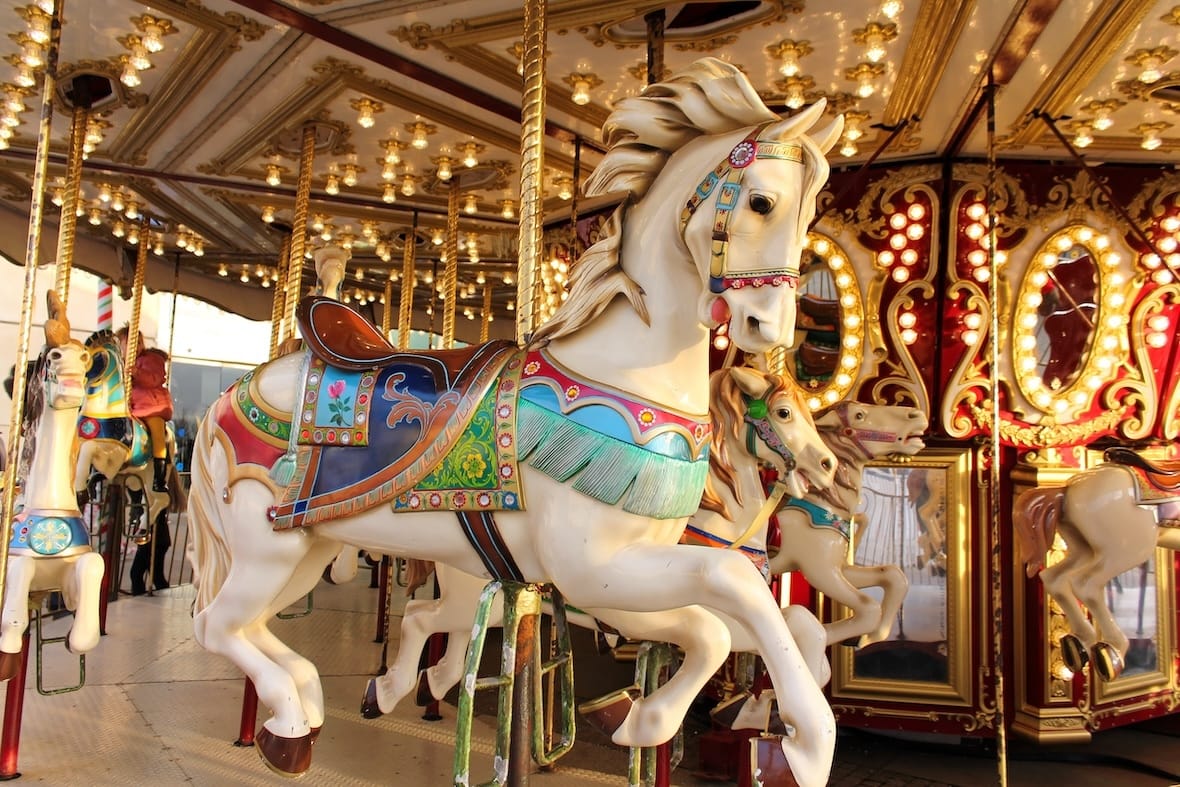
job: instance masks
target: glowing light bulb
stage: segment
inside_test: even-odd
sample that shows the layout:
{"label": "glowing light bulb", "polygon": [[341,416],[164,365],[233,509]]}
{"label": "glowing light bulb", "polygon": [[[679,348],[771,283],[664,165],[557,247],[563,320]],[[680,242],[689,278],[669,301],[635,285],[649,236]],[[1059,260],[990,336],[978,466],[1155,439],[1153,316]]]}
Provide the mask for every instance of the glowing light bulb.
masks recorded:
{"label": "glowing light bulb", "polygon": [[1077,127],[1073,140],[1073,144],[1079,148],[1084,148],[1093,143],[1094,139],[1091,130],[1090,124],[1084,123],[1080,123]]}
{"label": "glowing light bulb", "polygon": [[1161,146],[1162,142],[1160,135],[1160,131],[1155,129],[1147,129],[1144,132],[1140,145],[1143,149],[1151,151],[1157,149]]}
{"label": "glowing light bulb", "polygon": [[1092,124],[1095,130],[1106,131],[1113,126],[1114,122],[1112,116],[1112,110],[1108,107],[1101,107],[1096,110],[1096,116]]}
{"label": "glowing light bulb", "polygon": [[425,126],[421,121],[414,124],[412,133],[411,146],[420,150],[425,149],[428,145],[428,141],[427,130]]}
{"label": "glowing light bulb", "polygon": [[342,180],[345,186],[352,187],[356,186],[358,181],[358,169],[356,164],[348,163],[344,165],[344,174]]}
{"label": "glowing light bulb", "polygon": [[501,214],[504,219],[513,219],[515,215],[515,205],[513,200],[509,199],[506,199],[501,202]]}
{"label": "glowing light bulb", "polygon": [[136,87],[141,84],[141,80],[135,67],[130,61],[126,61],[123,65],[120,77],[120,81],[127,87]]}
{"label": "glowing light bulb", "polygon": [[442,245],[444,240],[443,233],[442,229],[438,228],[432,229],[432,235],[431,240],[432,244],[437,246]]}
{"label": "glowing light bulb", "polygon": [[590,99],[590,85],[589,81],[583,78],[575,78],[573,81],[573,89],[571,98],[574,103],[580,105],[585,105],[589,103]]}
{"label": "glowing light bulb", "polygon": [[261,219],[266,223],[273,223],[275,219],[275,207],[267,205],[262,208]]}
{"label": "glowing light bulb", "polygon": [[324,190],[328,195],[337,195],[339,192],[339,179],[337,175],[333,174],[328,174]]}
{"label": "glowing light bulb", "polygon": [[845,137],[839,151],[842,156],[847,157],[855,156],[859,151],[858,147],[853,140]]}
{"label": "glowing light bulb", "polygon": [[883,59],[886,53],[884,42],[884,36],[880,33],[874,32],[866,36],[866,58],[871,62],[876,63]]}
{"label": "glowing light bulb", "polygon": [[1162,78],[1163,74],[1161,68],[1163,64],[1162,59],[1153,55],[1142,58],[1142,70],[1138,76],[1138,80],[1146,84],[1151,84]]}
{"label": "glowing light bulb", "polygon": [[466,142],[463,149],[464,153],[463,163],[466,168],[474,168],[478,163],[478,157],[477,159],[478,149],[477,144],[473,142]]}
{"label": "glowing light bulb", "polygon": [[464,208],[464,212],[469,215],[476,213],[478,208],[477,202],[477,198],[475,194],[468,194],[465,199]]}
{"label": "glowing light bulb", "polygon": [[401,189],[403,195],[408,196],[413,196],[415,193],[415,183],[412,175],[407,174],[403,178]]}
{"label": "glowing light bulb", "polygon": [[439,180],[446,182],[452,178],[451,158],[443,156],[437,160],[437,169],[436,174]]}
{"label": "glowing light bulb", "polygon": [[158,53],[163,50],[164,46],[162,41],[163,29],[159,23],[152,21],[147,21],[142,26],[143,31],[142,42],[145,48],[152,53]]}
{"label": "glowing light bulb", "polygon": [[277,186],[281,184],[281,172],[280,167],[276,164],[271,163],[266,165],[266,184],[273,186]]}
{"label": "glowing light bulb", "polygon": [[388,203],[393,203],[397,199],[395,186],[391,183],[387,183],[383,185],[382,198],[383,202]]}
{"label": "glowing light bulb", "polygon": [[130,48],[129,62],[138,70],[146,70],[152,67],[147,49],[141,43],[135,43]]}

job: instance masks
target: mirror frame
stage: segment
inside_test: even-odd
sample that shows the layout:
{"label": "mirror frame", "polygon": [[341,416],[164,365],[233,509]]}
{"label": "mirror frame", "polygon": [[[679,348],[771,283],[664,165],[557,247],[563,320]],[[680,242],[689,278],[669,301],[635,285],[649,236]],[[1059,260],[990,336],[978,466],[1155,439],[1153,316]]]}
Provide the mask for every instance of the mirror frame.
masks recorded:
{"label": "mirror frame", "polygon": [[[854,671],[855,652],[851,648],[837,647],[833,648],[833,673],[830,691],[834,710],[851,713],[856,710],[852,706],[840,706],[840,699],[870,700],[881,699],[912,704],[973,707],[972,665],[975,659],[974,651],[982,635],[974,631],[971,610],[973,568],[968,546],[973,539],[972,492],[973,449],[969,447],[928,448],[906,461],[879,461],[867,463],[866,467],[902,470],[922,468],[945,473],[946,551],[947,679],[946,683],[902,678],[857,677]],[[841,619],[850,613],[845,606],[832,603],[829,619]],[[892,715],[888,707],[874,708],[874,715]],[[897,715],[908,716],[910,711],[898,711]],[[847,558],[851,563],[853,549]]]}

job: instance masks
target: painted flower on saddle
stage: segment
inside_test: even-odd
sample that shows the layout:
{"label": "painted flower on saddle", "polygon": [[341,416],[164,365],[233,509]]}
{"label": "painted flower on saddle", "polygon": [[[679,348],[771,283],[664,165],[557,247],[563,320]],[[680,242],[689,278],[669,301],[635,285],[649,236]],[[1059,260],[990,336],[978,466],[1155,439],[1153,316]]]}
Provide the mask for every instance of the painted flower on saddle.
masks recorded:
{"label": "painted flower on saddle", "polygon": [[343,396],[347,384],[342,380],[337,380],[328,385],[327,391],[329,398],[328,408],[331,415],[329,423],[339,426],[348,426],[352,425],[351,398]]}
{"label": "painted flower on saddle", "polygon": [[470,452],[463,459],[461,465],[463,471],[466,476],[470,478],[476,478],[481,477],[486,473],[488,466],[484,458],[479,454],[475,452]]}
{"label": "painted flower on saddle", "polygon": [[639,411],[638,416],[639,423],[644,427],[648,427],[654,424],[656,419],[656,414],[649,408],[644,408]]}
{"label": "painted flower on saddle", "polygon": [[580,387],[576,385],[570,385],[565,390],[564,395],[567,401],[573,401],[580,396]]}

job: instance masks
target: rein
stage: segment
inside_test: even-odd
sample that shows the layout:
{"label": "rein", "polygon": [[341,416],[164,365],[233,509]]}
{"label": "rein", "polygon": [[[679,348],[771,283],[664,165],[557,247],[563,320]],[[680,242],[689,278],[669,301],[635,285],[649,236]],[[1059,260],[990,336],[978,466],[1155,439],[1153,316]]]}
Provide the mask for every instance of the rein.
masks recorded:
{"label": "rein", "polygon": [[720,293],[728,289],[739,289],[747,285],[755,287],[788,285],[796,287],[800,274],[798,267],[735,272],[728,270],[729,223],[741,195],[741,184],[747,167],[759,159],[775,159],[803,163],[803,148],[798,143],[759,139],[758,135],[772,123],[766,123],[756,127],[710,172],[699,183],[679,215],[682,238],[689,221],[699,206],[720,186],[714,209],[709,284],[711,293]]}
{"label": "rein", "polygon": [[842,407],[837,410],[843,426],[842,433],[853,441],[866,457],[873,456],[865,444],[869,442],[896,443],[899,438],[899,433],[867,429],[860,429],[852,427],[847,416],[847,408]]}
{"label": "rein", "polygon": [[[767,417],[768,409],[764,399],[747,400],[747,411],[744,419],[748,425],[746,440],[748,452],[757,462],[754,439],[756,433],[764,444],[783,459],[786,465],[785,474],[793,471],[798,465],[793,453],[772,428]],[[745,545],[759,529],[760,523],[767,521],[777,508],[780,501],[786,492],[785,486],[777,480],[773,485],[767,498],[738,538],[732,541],[726,549],[738,549]]]}

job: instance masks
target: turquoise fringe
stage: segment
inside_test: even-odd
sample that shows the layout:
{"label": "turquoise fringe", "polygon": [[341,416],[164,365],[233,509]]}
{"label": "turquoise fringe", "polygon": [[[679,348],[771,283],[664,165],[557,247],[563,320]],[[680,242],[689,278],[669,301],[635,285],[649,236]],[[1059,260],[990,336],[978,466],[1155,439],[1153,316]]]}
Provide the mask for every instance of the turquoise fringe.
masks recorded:
{"label": "turquoise fringe", "polygon": [[518,411],[518,457],[532,467],[563,483],[577,476],[572,488],[599,501],[614,505],[621,500],[623,509],[631,513],[661,519],[671,519],[689,516],[698,510],[708,470],[707,456],[694,462],[668,457],[599,433],[522,399]]}

